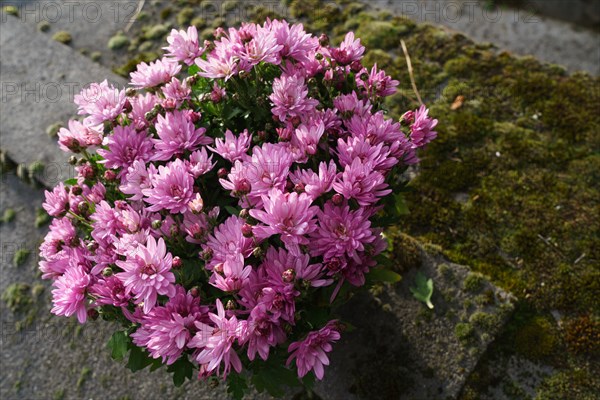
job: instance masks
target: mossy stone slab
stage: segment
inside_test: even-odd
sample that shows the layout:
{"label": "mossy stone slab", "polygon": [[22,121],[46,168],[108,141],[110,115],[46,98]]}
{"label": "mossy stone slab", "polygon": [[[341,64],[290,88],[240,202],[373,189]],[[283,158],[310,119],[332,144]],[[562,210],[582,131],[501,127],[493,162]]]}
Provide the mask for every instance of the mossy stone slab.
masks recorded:
{"label": "mossy stone slab", "polygon": [[[435,252],[428,252],[419,246],[421,255],[420,265],[403,273],[403,280],[394,286],[388,284],[374,293],[363,293],[354,297],[341,310],[342,316],[356,328],[350,332],[345,332],[331,354],[331,365],[326,371],[325,380],[317,385],[317,392],[321,397],[334,400],[363,399],[451,399],[457,397],[466,380],[489,345],[501,330],[513,309],[511,295],[483,279],[477,290],[465,287],[464,281],[471,273],[468,267],[450,263]],[[435,309],[430,309],[414,298],[410,291],[418,272],[433,280],[434,288],[432,299]]]}
{"label": "mossy stone slab", "polygon": [[90,83],[106,80],[121,88],[126,84],[125,80],[79,54],[68,47],[54,41],[49,37],[37,31],[34,25],[29,25],[14,17],[8,16],[0,26],[0,78],[2,86],[2,111],[0,115],[0,147],[14,163],[29,165],[38,161],[45,165],[44,172],[37,175],[44,185],[51,187],[73,175],[73,167],[66,163],[69,155],[60,150],[55,139],[45,134],[48,126],[60,120],[66,125],[67,120],[76,115],[77,110],[72,97]]}

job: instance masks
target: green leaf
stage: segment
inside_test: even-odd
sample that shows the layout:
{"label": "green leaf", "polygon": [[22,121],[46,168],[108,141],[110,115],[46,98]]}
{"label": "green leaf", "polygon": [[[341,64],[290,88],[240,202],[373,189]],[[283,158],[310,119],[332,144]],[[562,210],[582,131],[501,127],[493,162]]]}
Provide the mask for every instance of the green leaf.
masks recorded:
{"label": "green leaf", "polygon": [[427,279],[421,272],[417,272],[415,279],[415,286],[409,288],[415,298],[420,301],[426,304],[428,308],[432,309],[435,307],[431,302],[431,297],[433,293],[433,283],[432,279]]}
{"label": "green leaf", "polygon": [[239,216],[239,212],[240,212],[237,208],[230,206],[225,206],[226,211],[231,214],[237,216]]}
{"label": "green leaf", "polygon": [[122,361],[128,350],[129,338],[126,332],[122,331],[116,331],[112,336],[108,342],[107,346],[111,351],[111,357],[116,360]]}
{"label": "green leaf", "polygon": [[395,272],[388,269],[380,268],[376,268],[371,270],[368,274],[369,280],[372,282],[383,282],[396,283],[402,280],[402,276]]}
{"label": "green leaf", "polygon": [[197,65],[193,64],[188,69],[188,75],[191,76],[192,76],[196,74],[200,71],[200,69]]}
{"label": "green leaf", "polygon": [[410,214],[410,212],[404,196],[402,193],[398,193],[394,195],[395,204],[395,208],[398,216],[406,215]]}
{"label": "green leaf", "polygon": [[155,369],[155,364],[162,365],[159,359],[153,359],[149,356],[147,352],[132,343],[130,346],[130,352],[128,362],[126,366],[133,372],[139,371],[152,364],[153,371]]}
{"label": "green leaf", "polygon": [[77,180],[76,178],[71,178],[64,181],[64,184],[70,186],[76,185],[78,181]]}
{"label": "green leaf", "polygon": [[173,379],[174,385],[178,387],[182,385],[186,378],[191,380],[193,373],[193,365],[185,354],[174,363],[172,364],[166,370],[173,373]]}
{"label": "green leaf", "polygon": [[245,392],[248,388],[247,382],[245,377],[239,374],[235,373],[230,373],[227,377],[227,392],[231,395],[234,400],[241,400],[243,397]]}
{"label": "green leaf", "polygon": [[285,367],[281,363],[269,362],[270,363],[256,369],[252,378],[252,382],[257,390],[260,392],[267,391],[272,397],[282,397],[285,393],[285,388],[290,387],[299,386],[300,383],[295,372]]}

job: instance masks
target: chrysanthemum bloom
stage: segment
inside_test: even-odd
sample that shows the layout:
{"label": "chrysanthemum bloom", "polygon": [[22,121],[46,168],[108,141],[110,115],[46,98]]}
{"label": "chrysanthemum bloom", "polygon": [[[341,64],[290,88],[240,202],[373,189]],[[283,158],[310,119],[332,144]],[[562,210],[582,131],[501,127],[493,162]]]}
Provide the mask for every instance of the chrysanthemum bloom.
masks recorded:
{"label": "chrysanthemum bloom", "polygon": [[256,27],[257,32],[249,42],[245,43],[244,50],[240,55],[241,59],[245,61],[250,67],[262,62],[277,64],[281,61],[279,51],[284,47],[276,42],[277,40],[271,31],[260,26]]}
{"label": "chrysanthemum bloom", "polygon": [[358,98],[356,92],[352,92],[351,94],[345,95],[341,95],[335,98],[333,102],[336,109],[340,112],[343,119],[349,119],[355,115],[361,118],[370,115],[372,107],[367,98],[363,100]]}
{"label": "chrysanthemum bloom", "polygon": [[212,143],[212,138],[204,135],[206,128],[196,128],[193,122],[189,118],[189,113],[176,110],[165,114],[165,116],[159,115],[155,126],[159,139],[152,139],[157,153],[153,158],[157,160],[169,160],[175,155],[182,154],[185,150],[193,151],[203,144],[208,144]]}
{"label": "chrysanthemum bloom", "polygon": [[354,32],[348,32],[345,37],[344,41],[340,44],[339,48],[331,49],[331,54],[334,59],[341,65],[348,65],[355,61],[359,61],[362,57],[365,51],[365,47],[360,44],[360,39],[355,39]]}
{"label": "chrysanthemum bloom", "polygon": [[126,102],[125,90],[119,90],[109,84],[107,79],[100,83],[93,83],[88,87],[82,90],[79,94],[74,96],[74,102],[79,106],[78,115],[88,115],[85,119],[85,124],[91,126],[102,124],[105,121],[109,121],[114,119],[122,112]]}
{"label": "chrysanthemum bloom", "polygon": [[177,77],[173,77],[171,81],[163,87],[162,93],[166,97],[162,102],[165,109],[177,108],[181,106],[185,100],[189,100],[191,95],[191,88],[186,85],[184,80],[183,84]]}
{"label": "chrysanthemum bloom", "polygon": [[149,189],[152,187],[152,176],[158,172],[154,164],[148,164],[148,168],[146,168],[146,163],[140,160],[136,160],[127,170],[127,174],[123,176],[121,185],[119,188],[124,194],[131,195],[130,199],[134,201],[142,200],[143,196],[142,190]]}
{"label": "chrysanthemum bloom", "polygon": [[333,184],[333,189],[349,200],[354,198],[360,206],[368,206],[376,203],[379,199],[391,193],[391,189],[389,189],[384,177],[380,172],[374,170],[370,163],[363,164],[359,158],[355,158],[351,165],[346,165],[344,172],[338,178]]}
{"label": "chrysanthemum bloom", "polygon": [[272,113],[279,118],[280,121],[286,121],[287,117],[302,116],[303,113],[311,112],[318,104],[318,100],[307,98],[308,90],[303,77],[292,75],[287,75],[283,75],[273,81],[273,92],[269,97],[273,104]]}
{"label": "chrysanthemum bloom", "polygon": [[82,149],[86,149],[93,146],[99,146],[102,142],[102,134],[92,127],[89,127],[76,120],[70,120],[68,124],[68,129],[64,128],[61,128],[58,133],[59,141],[59,147],[64,151],[77,153]]}
{"label": "chrysanthemum bloom", "polygon": [[363,165],[368,164],[372,166],[373,170],[383,172],[389,171],[398,163],[398,159],[390,155],[390,148],[382,143],[375,145],[370,144],[365,137],[348,137],[346,140],[342,139],[338,139],[336,150],[338,154],[340,164],[344,167],[352,164],[355,159],[360,160]]}
{"label": "chrysanthemum bloom", "polygon": [[150,139],[145,132],[137,132],[132,126],[116,126],[112,135],[105,138],[104,143],[109,149],[98,149],[97,153],[105,159],[100,162],[105,164],[106,168],[114,169],[123,168],[122,174],[126,173],[128,167],[132,165],[135,160],[149,161],[152,156],[153,145]]}
{"label": "chrysanthemum bloom", "polygon": [[93,285],[91,287],[89,291],[91,296],[95,297],[94,304],[99,306],[104,305],[111,305],[117,307],[125,307],[129,305],[131,298],[130,288],[126,287],[120,279],[113,275],[99,281]]}
{"label": "chrysanthemum bloom", "polygon": [[40,255],[44,258],[50,258],[62,251],[77,247],[80,245],[80,241],[77,235],[77,233],[70,219],[66,218],[59,219],[54,219],[49,227],[49,231],[45,237],[43,242],[40,246]]}
{"label": "chrysanthemum bloom", "polygon": [[147,93],[145,94],[140,94],[134,97],[129,98],[132,108],[132,109],[128,117],[132,120],[134,128],[138,130],[142,130],[148,127],[149,122],[146,118],[146,114],[152,110],[158,102],[157,97],[151,93]]}
{"label": "chrysanthemum bloom", "polygon": [[282,46],[280,50],[280,56],[283,58],[289,57],[301,62],[307,62],[319,46],[318,39],[312,35],[305,32],[302,24],[295,24],[291,26],[285,21],[272,20],[274,21],[267,21],[265,24],[273,33],[278,44]]}
{"label": "chrysanthemum bloom", "polygon": [[304,236],[316,230],[314,217],[318,211],[318,207],[312,206],[312,200],[306,193],[284,193],[276,189],[272,189],[268,194],[262,196],[264,206],[264,210],[251,209],[249,215],[266,225],[259,225],[255,227],[253,231],[256,237],[261,240],[279,233],[281,239],[291,251],[296,251],[299,244],[308,244],[308,239]]}
{"label": "chrysanthemum bloom", "polygon": [[332,352],[332,347],[331,343],[340,339],[340,335],[337,321],[334,320],[327,323],[327,325],[318,331],[311,331],[304,340],[291,343],[288,349],[291,354],[286,363],[288,366],[295,358],[298,371],[298,375],[301,379],[311,370],[313,370],[317,379],[322,380],[324,375],[324,366],[329,364],[329,360],[326,353]]}
{"label": "chrysanthemum bloom", "polygon": [[312,256],[322,256],[326,260],[336,257],[345,258],[346,256],[359,262],[358,252],[363,252],[365,249],[365,245],[373,242],[375,238],[371,229],[371,222],[365,212],[364,207],[354,211],[351,211],[348,205],[340,206],[334,206],[331,202],[327,202],[323,210],[319,210],[318,215],[318,228],[311,236],[310,247]]}
{"label": "chrysanthemum bloom", "polygon": [[135,87],[140,88],[150,88],[168,82],[181,71],[181,65],[175,60],[167,58],[163,58],[155,61],[148,64],[144,62],[137,65],[137,70],[130,74],[131,79],[130,84]]}
{"label": "chrysanthemum bloom", "polygon": [[189,66],[193,64],[196,58],[200,57],[202,54],[204,49],[200,48],[197,29],[195,26],[190,26],[186,31],[173,29],[167,39],[169,46],[162,48],[167,51],[166,56],[172,57],[178,61],[182,61]]}
{"label": "chrysanthemum bloom", "polygon": [[333,282],[331,279],[322,279],[323,269],[322,264],[309,264],[310,256],[307,254],[294,255],[282,248],[276,250],[273,246],[268,248],[263,264],[260,265],[266,272],[270,282],[280,285],[288,284],[293,286],[296,280],[300,280],[310,282],[311,286],[316,287],[325,286]]}
{"label": "chrysanthemum bloom", "polygon": [[304,192],[310,196],[313,201],[325,193],[331,191],[333,183],[337,175],[337,167],[334,161],[332,159],[328,164],[322,161],[319,165],[319,170],[318,174],[310,169],[300,169],[290,174],[290,178],[294,184],[301,184],[304,188]]}
{"label": "chrysanthemum bloom", "polygon": [[[266,194],[273,188],[282,190],[285,188],[286,180],[293,162],[293,157],[283,144],[277,144],[265,143],[262,147],[254,146],[251,158],[243,164],[244,174],[249,180],[251,184],[252,191],[249,196],[250,200],[260,203],[261,199],[261,195]],[[236,162],[235,169],[238,166]]]}
{"label": "chrysanthemum bloom", "polygon": [[197,331],[195,323],[205,317],[209,307],[200,305],[200,298],[187,294],[182,286],[177,286],[175,296],[169,299],[165,306],[158,306],[142,317],[141,327],[131,335],[134,345],[146,348],[153,359],[162,358],[162,362],[171,365],[181,356],[188,343]]}
{"label": "chrysanthemum bloom", "polygon": [[254,361],[257,352],[263,360],[267,360],[270,352],[270,348],[282,343],[286,341],[286,334],[278,320],[274,320],[268,311],[265,304],[258,304],[252,310],[248,319],[246,342],[248,346],[247,354],[250,361]]}
{"label": "chrysanthemum bloom", "polygon": [[149,211],[155,211],[168,210],[173,214],[185,212],[188,208],[189,202],[193,199],[194,195],[193,187],[194,181],[193,176],[189,173],[185,164],[180,158],[164,166],[158,166],[158,172],[152,176],[152,188],[141,190],[145,197],[144,200],[151,205],[146,209]]}
{"label": "chrysanthemum bloom", "polygon": [[200,350],[195,358],[198,363],[206,366],[206,372],[211,373],[216,370],[217,374],[221,376],[221,362],[223,365],[222,375],[225,379],[232,366],[237,373],[241,372],[242,368],[241,360],[233,347],[235,341],[243,341],[245,334],[245,321],[243,323],[234,316],[227,319],[223,305],[219,299],[216,299],[217,314],[209,313],[209,317],[212,322],[211,325],[201,322],[195,323],[198,330],[194,337],[189,341],[188,346],[191,348],[197,348]]}
{"label": "chrysanthemum bloom", "polygon": [[[383,71],[377,69],[377,64],[374,64],[369,74],[367,69],[363,69],[356,77],[358,87],[363,88],[368,98],[381,97],[386,97],[394,94],[399,83],[397,80],[394,80]],[[366,80],[362,80],[362,75],[368,73],[368,76]]]}
{"label": "chrysanthemum bloom", "polygon": [[245,266],[244,262],[244,258],[240,253],[235,257],[228,257],[222,264],[218,264],[214,266],[212,275],[209,282],[214,286],[225,292],[232,292],[240,290],[247,280],[252,270],[252,266],[250,265]]}
{"label": "chrysanthemum bloom", "polygon": [[139,244],[135,250],[134,249],[124,262],[119,260],[115,264],[125,271],[115,274],[124,284],[134,294],[138,304],[143,303],[143,311],[147,314],[156,304],[158,295],[166,295],[172,298],[175,294],[175,275],[171,272],[172,260],[172,255],[167,252],[164,240],[161,238],[157,241],[151,236],[149,236],[145,245]]}
{"label": "chrysanthemum bloom", "polygon": [[51,191],[45,191],[45,201],[42,206],[47,213],[52,216],[56,217],[60,217],[66,213],[69,209],[69,197],[68,192],[63,183],[59,181],[59,184]]}
{"label": "chrysanthemum bloom", "polygon": [[189,172],[196,178],[200,176],[205,174],[214,168],[217,162],[212,163],[212,155],[209,156],[204,146],[201,149],[194,152],[189,156],[189,160],[187,164]]}
{"label": "chrysanthemum bloom", "polygon": [[438,119],[431,119],[428,115],[429,110],[422,104],[421,107],[414,112],[414,121],[411,126],[411,134],[410,136],[413,147],[417,148],[422,147],[437,137],[437,132],[433,130],[438,123]]}
{"label": "chrysanthemum bloom", "polygon": [[76,314],[77,318],[80,323],[85,323],[87,318],[86,297],[86,291],[92,280],[91,276],[87,273],[81,265],[77,264],[68,268],[63,275],[56,280],[53,284],[54,288],[52,292],[54,308],[50,311],[56,315],[60,315],[68,317],[72,315]]}
{"label": "chrysanthemum bloom", "polygon": [[108,202],[102,201],[96,206],[95,211],[90,217],[93,229],[92,236],[96,241],[100,242],[106,240],[117,233],[117,232],[124,231],[125,227],[122,223],[118,210],[112,208]]}
{"label": "chrysanthemum bloom", "polygon": [[246,129],[236,136],[228,129],[225,133],[225,139],[217,138],[214,147],[208,147],[212,150],[228,161],[232,162],[243,159],[251,145],[252,135],[249,134],[247,129]]}
{"label": "chrysanthemum bloom", "polygon": [[203,247],[204,250],[210,249],[212,256],[206,267],[211,270],[215,265],[223,263],[229,259],[237,259],[241,254],[244,258],[249,256],[253,249],[253,239],[243,236],[241,228],[246,221],[236,216],[231,216],[221,224],[217,226],[209,237],[206,243]]}
{"label": "chrysanthemum bloom", "polygon": [[298,127],[292,137],[292,144],[297,146],[301,149],[303,156],[301,159],[296,161],[302,163],[307,161],[309,156],[316,154],[319,142],[324,133],[325,128],[323,122],[319,121],[320,122],[308,125],[303,124]]}

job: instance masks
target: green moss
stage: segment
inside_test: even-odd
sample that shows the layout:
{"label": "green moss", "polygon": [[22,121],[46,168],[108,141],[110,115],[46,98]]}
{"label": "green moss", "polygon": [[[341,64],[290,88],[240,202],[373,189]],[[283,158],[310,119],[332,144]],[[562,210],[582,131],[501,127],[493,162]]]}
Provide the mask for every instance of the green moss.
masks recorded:
{"label": "green moss", "polygon": [[501,322],[498,316],[496,315],[483,312],[474,312],[469,319],[470,323],[484,331],[491,331],[495,330],[499,327]]}
{"label": "green moss", "polygon": [[95,62],[98,62],[102,57],[102,53],[98,51],[97,51],[90,53],[90,59]]}
{"label": "green moss", "polygon": [[82,387],[85,382],[90,376],[92,372],[92,370],[85,366],[81,369],[76,385],[78,389]]}
{"label": "green moss", "polygon": [[169,7],[165,7],[167,8],[162,9],[160,13],[160,18],[163,20],[167,20],[173,13],[173,9]]}
{"label": "green moss", "polygon": [[30,295],[30,286],[25,283],[13,283],[6,288],[1,297],[3,301],[7,304],[8,308],[13,312],[19,312],[26,311],[33,303],[32,299]]}
{"label": "green moss", "polygon": [[13,5],[7,5],[2,7],[2,13],[8,15],[17,16],[19,15],[19,11],[17,7]]}
{"label": "green moss", "polygon": [[134,58],[129,61],[125,64],[121,66],[114,69],[113,71],[121,76],[128,77],[130,73],[136,70],[138,64],[142,62],[148,63],[154,61],[159,58],[159,54],[152,52],[145,52],[140,54],[139,54]]}
{"label": "green moss", "polygon": [[195,26],[196,28],[200,30],[206,27],[207,24],[205,19],[201,17],[196,17],[191,21],[191,25]]}
{"label": "green moss", "polygon": [[240,2],[235,0],[228,0],[224,1],[221,7],[225,12],[229,12],[234,10],[238,7],[240,6]]}
{"label": "green moss", "polygon": [[194,18],[195,12],[194,8],[190,7],[184,7],[177,15],[177,24],[181,27],[182,27],[189,24],[192,19]]}
{"label": "green moss", "polygon": [[130,43],[130,39],[125,35],[121,32],[115,35],[109,39],[107,46],[109,49],[114,50],[118,50],[123,48],[129,45]]}
{"label": "green moss", "polygon": [[35,228],[39,228],[45,225],[50,222],[50,217],[47,213],[43,208],[36,208],[36,217],[34,223]]}
{"label": "green moss", "polygon": [[551,321],[545,317],[535,316],[528,323],[524,325],[516,332],[515,339],[515,345],[516,351],[531,359],[537,360],[550,355],[553,351],[557,341],[557,333]]}
{"label": "green moss", "polygon": [[168,33],[168,29],[165,25],[161,24],[158,24],[147,28],[144,34],[144,38],[148,40],[156,40],[161,39]]}
{"label": "green moss", "polygon": [[50,125],[46,128],[46,131],[47,135],[53,138],[57,136],[59,130],[63,127],[63,123],[61,122],[57,122]]}
{"label": "green moss", "polygon": [[52,399],[55,400],[62,400],[65,398],[66,392],[64,388],[60,388],[60,389],[55,390],[52,396]]}
{"label": "green moss", "polygon": [[576,354],[583,355],[592,358],[600,357],[600,322],[597,318],[584,315],[568,320],[564,325],[564,338],[569,350]]}
{"label": "green moss", "polygon": [[595,400],[600,392],[600,380],[597,373],[593,373],[588,369],[580,368],[576,368],[572,370],[558,373],[545,380],[541,386],[535,400],[561,400],[566,399],[589,400]]}
{"label": "green moss", "polygon": [[65,31],[60,31],[55,33],[52,37],[52,39],[60,43],[67,45],[71,43],[72,41],[72,36],[69,32]]}
{"label": "green moss", "polygon": [[399,25],[388,21],[372,21],[371,23],[360,26],[356,33],[357,37],[361,38],[361,43],[370,48],[377,48],[387,50],[400,47],[400,40],[409,30],[408,26]]}
{"label": "green moss", "polygon": [[37,29],[42,32],[48,32],[51,28],[51,24],[47,21],[43,20],[45,21],[40,21],[37,25]]}
{"label": "green moss", "polygon": [[463,322],[456,324],[454,331],[456,337],[462,342],[468,341],[468,340],[472,338],[474,332],[473,327],[471,324],[467,323],[461,323]]}
{"label": "green moss", "polygon": [[485,280],[482,275],[475,273],[469,273],[465,279],[463,284],[465,289],[466,290],[472,293],[474,293],[479,292],[482,288],[485,282]]}
{"label": "green moss", "polygon": [[17,267],[19,267],[24,264],[27,260],[30,254],[30,250],[23,248],[21,248],[16,251],[13,257],[13,265]]}
{"label": "green moss", "polygon": [[10,208],[6,208],[4,212],[2,217],[0,219],[0,223],[8,223],[12,222],[15,218],[16,217],[16,213],[14,209]]}

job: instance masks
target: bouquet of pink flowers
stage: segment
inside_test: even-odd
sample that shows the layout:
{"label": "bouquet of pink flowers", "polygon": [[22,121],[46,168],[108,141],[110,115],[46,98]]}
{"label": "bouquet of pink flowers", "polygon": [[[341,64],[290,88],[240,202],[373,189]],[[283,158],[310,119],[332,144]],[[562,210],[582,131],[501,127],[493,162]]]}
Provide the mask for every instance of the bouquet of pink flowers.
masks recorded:
{"label": "bouquet of pink flowers", "polygon": [[179,385],[197,369],[200,378],[217,376],[227,380],[232,393],[240,397],[249,378],[260,389],[278,394],[280,384],[309,384],[312,378],[322,379],[328,356],[345,325],[331,314],[336,303],[344,300],[349,289],[362,286],[371,274],[394,280],[394,272],[380,273],[386,247],[383,227],[392,223],[398,212],[393,201],[405,183],[401,172],[418,161],[416,151],[437,136],[425,106],[405,114],[398,123],[385,117],[382,99],[394,93],[398,83],[375,66],[368,70],[360,62],[365,49],[351,32],[338,47],[330,46],[327,36],[316,37],[305,32],[302,25],[275,20],[215,32],[216,40],[199,42],[196,28],[171,32],[163,59],[139,65],[131,75],[131,88],[122,91],[104,82],[87,87],[75,99],[83,119],[70,121],[58,134],[61,149],[81,155],[71,158],[78,175],[46,193],[45,209],[54,219],[40,249],[42,277],[53,280],[53,314],[76,317],[82,323],[99,317],[121,324],[109,342],[113,357],[121,360],[129,353],[128,366],[134,370],[166,364]]}

